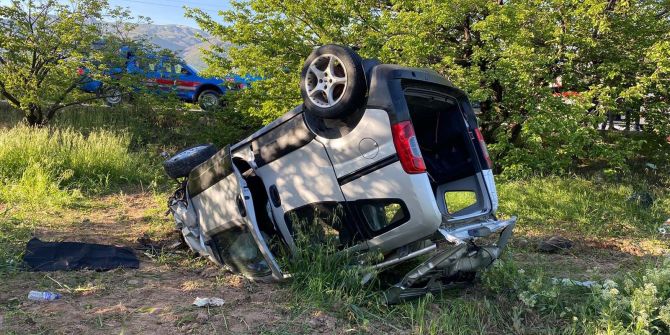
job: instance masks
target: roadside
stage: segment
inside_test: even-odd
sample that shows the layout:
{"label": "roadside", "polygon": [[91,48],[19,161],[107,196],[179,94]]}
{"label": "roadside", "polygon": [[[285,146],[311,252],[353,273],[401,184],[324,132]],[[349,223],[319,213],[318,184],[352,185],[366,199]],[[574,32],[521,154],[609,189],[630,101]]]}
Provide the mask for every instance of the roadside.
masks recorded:
{"label": "roadside", "polygon": [[[390,309],[400,317],[396,323],[387,318],[378,320],[373,313],[361,318],[352,318],[341,312],[348,306],[321,306],[301,301],[300,294],[281,284],[252,283],[240,276],[226,272],[184,250],[141,251],[148,242],[166,245],[175,239],[169,219],[163,215],[162,200],[166,195],[138,191],[91,198],[83,207],[65,208],[49,213],[33,213],[29,215],[17,209],[6,209],[0,221],[21,217],[25,220],[33,220],[32,233],[41,239],[92,242],[135,247],[142,261],[138,270],[88,271],[44,273],[16,271],[0,274],[4,289],[0,291],[1,329],[8,334],[32,333],[79,334],[108,333],[141,333],[151,329],[153,333],[313,333],[375,333],[382,329],[386,332],[431,332],[416,320],[412,320],[412,311],[421,301]],[[539,271],[548,277],[593,280],[617,279],[657,259],[662,250],[644,249],[645,242],[632,250],[627,242],[608,243],[606,238],[601,241],[575,240],[575,248],[554,254],[538,253],[534,244],[541,239],[530,234],[515,237],[510,252],[517,266],[526,271]],[[528,333],[535,333],[547,327],[562,328],[563,322],[552,318],[553,326],[545,324],[548,319],[535,312],[518,314],[520,325],[507,324],[495,318],[511,315],[500,307],[519,308],[513,300],[492,295],[480,284],[446,292],[444,298],[430,297],[428,305],[423,299],[426,322],[430,313],[443,313],[446,308],[461,305],[470,309],[473,314],[466,318],[453,315],[449,322],[469,328],[473,319],[493,313],[476,333],[489,334],[513,331],[516,326]],[[61,293],[65,297],[53,302],[35,302],[25,299],[29,290],[49,290]],[[191,305],[195,297],[222,297],[226,302],[223,307],[199,308]]]}
{"label": "roadside", "polygon": [[[3,288],[0,292],[1,331],[6,334],[45,333],[64,334],[124,333],[133,334],[145,332],[170,334],[175,333],[257,333],[261,332],[282,333],[345,333],[349,327],[323,311],[293,306],[289,291],[276,284],[252,283],[240,276],[229,273],[184,250],[169,251],[165,250],[141,251],[147,244],[138,242],[139,237],[149,238],[155,243],[174,240],[169,220],[162,215],[163,209],[152,193],[137,193],[104,196],[91,200],[87,210],[62,209],[52,218],[35,221],[33,233],[38,238],[51,241],[78,241],[122,245],[135,248],[142,262],[138,270],[119,269],[106,272],[85,271],[69,272],[19,272],[0,273]],[[35,302],[25,299],[29,290],[48,290],[61,293],[64,298],[51,302]],[[221,297],[226,301],[223,307],[199,308],[191,305],[195,297]],[[5,220],[14,213],[8,211],[0,220]]]}

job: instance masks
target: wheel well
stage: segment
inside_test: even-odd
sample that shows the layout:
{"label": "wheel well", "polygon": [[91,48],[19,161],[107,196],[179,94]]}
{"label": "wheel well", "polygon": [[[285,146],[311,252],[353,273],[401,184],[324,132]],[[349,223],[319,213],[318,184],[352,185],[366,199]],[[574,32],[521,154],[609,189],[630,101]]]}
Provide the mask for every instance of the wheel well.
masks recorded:
{"label": "wheel well", "polygon": [[219,86],[212,84],[205,84],[201,86],[200,86],[195,96],[195,100],[198,100],[199,97],[202,92],[208,90],[213,90],[221,94],[223,94],[222,90]]}

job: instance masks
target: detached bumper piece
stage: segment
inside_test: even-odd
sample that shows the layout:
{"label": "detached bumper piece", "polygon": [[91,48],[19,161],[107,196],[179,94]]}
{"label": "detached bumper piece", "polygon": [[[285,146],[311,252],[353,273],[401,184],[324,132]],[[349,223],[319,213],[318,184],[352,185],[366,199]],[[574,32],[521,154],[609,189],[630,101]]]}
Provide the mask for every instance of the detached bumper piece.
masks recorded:
{"label": "detached bumper piece", "polygon": [[[470,274],[487,267],[500,257],[512,234],[517,218],[513,217],[507,220],[490,221],[449,229],[440,228],[439,232],[443,235],[447,242],[452,243],[449,248],[436,251],[432,256],[405,275],[402,280],[386,291],[384,295],[388,304],[394,304],[405,300],[419,297],[431,292],[438,292],[444,289],[451,287],[458,282],[459,275]],[[500,231],[500,236],[497,242],[491,245],[477,246],[472,240],[479,237],[485,237]]]}

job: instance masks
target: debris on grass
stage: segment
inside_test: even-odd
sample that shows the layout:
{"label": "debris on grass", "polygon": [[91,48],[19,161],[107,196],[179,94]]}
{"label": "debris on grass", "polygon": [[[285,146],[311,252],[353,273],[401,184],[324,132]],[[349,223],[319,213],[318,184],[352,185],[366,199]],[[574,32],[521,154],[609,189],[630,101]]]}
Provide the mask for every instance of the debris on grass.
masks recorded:
{"label": "debris on grass", "polygon": [[194,299],[193,305],[200,307],[218,307],[223,306],[225,302],[223,299],[214,297],[204,298],[196,297],[195,301]]}
{"label": "debris on grass", "polygon": [[46,291],[34,291],[34,290],[29,292],[28,297],[29,300],[40,301],[52,301],[61,298],[61,295],[57,293]]}
{"label": "debris on grass", "polygon": [[137,239],[136,241],[140,246],[136,248],[140,250],[151,251],[175,251],[181,249],[186,249],[186,245],[183,243],[178,234],[173,234],[163,239],[158,240],[154,240],[147,232],[143,232]]}
{"label": "debris on grass", "polygon": [[627,202],[631,203],[636,204],[643,208],[650,208],[653,204],[654,203],[654,199],[650,192],[645,191],[642,191],[638,192],[634,192],[631,194],[627,200]]}
{"label": "debris on grass", "polygon": [[589,280],[587,281],[579,281],[567,278],[551,278],[552,283],[556,285],[560,284],[564,286],[578,286],[590,288],[597,284],[597,283],[598,282]]}
{"label": "debris on grass", "polygon": [[670,233],[670,218],[668,218],[658,229],[659,233],[664,236],[664,237],[669,235]]}
{"label": "debris on grass", "polygon": [[563,250],[569,249],[573,246],[573,242],[566,238],[559,236],[553,236],[548,239],[544,241],[540,241],[538,244],[538,250],[542,252],[550,253],[554,253]]}

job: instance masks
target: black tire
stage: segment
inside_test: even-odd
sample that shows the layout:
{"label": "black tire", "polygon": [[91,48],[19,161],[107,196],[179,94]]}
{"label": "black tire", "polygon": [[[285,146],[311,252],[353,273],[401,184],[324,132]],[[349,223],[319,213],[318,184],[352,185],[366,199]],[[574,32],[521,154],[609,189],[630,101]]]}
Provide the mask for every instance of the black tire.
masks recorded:
{"label": "black tire", "polygon": [[212,144],[202,144],[184,149],[174,155],[163,162],[163,166],[168,176],[175,179],[188,176],[191,170],[211,157],[218,151]]}
{"label": "black tire", "polygon": [[222,106],[222,94],[215,90],[210,89],[206,89],[201,92],[198,96],[198,104],[200,108],[206,111],[213,111]]}
{"label": "black tire", "polygon": [[102,97],[106,105],[111,107],[119,105],[123,102],[123,93],[118,86],[110,86],[106,87],[103,87],[102,92]]}
{"label": "black tire", "polygon": [[367,90],[364,71],[361,57],[354,51],[347,47],[336,45],[324,45],[313,51],[304,63],[300,85],[302,98],[307,112],[314,116],[325,119],[338,119],[348,116],[357,110],[364,101]]}

